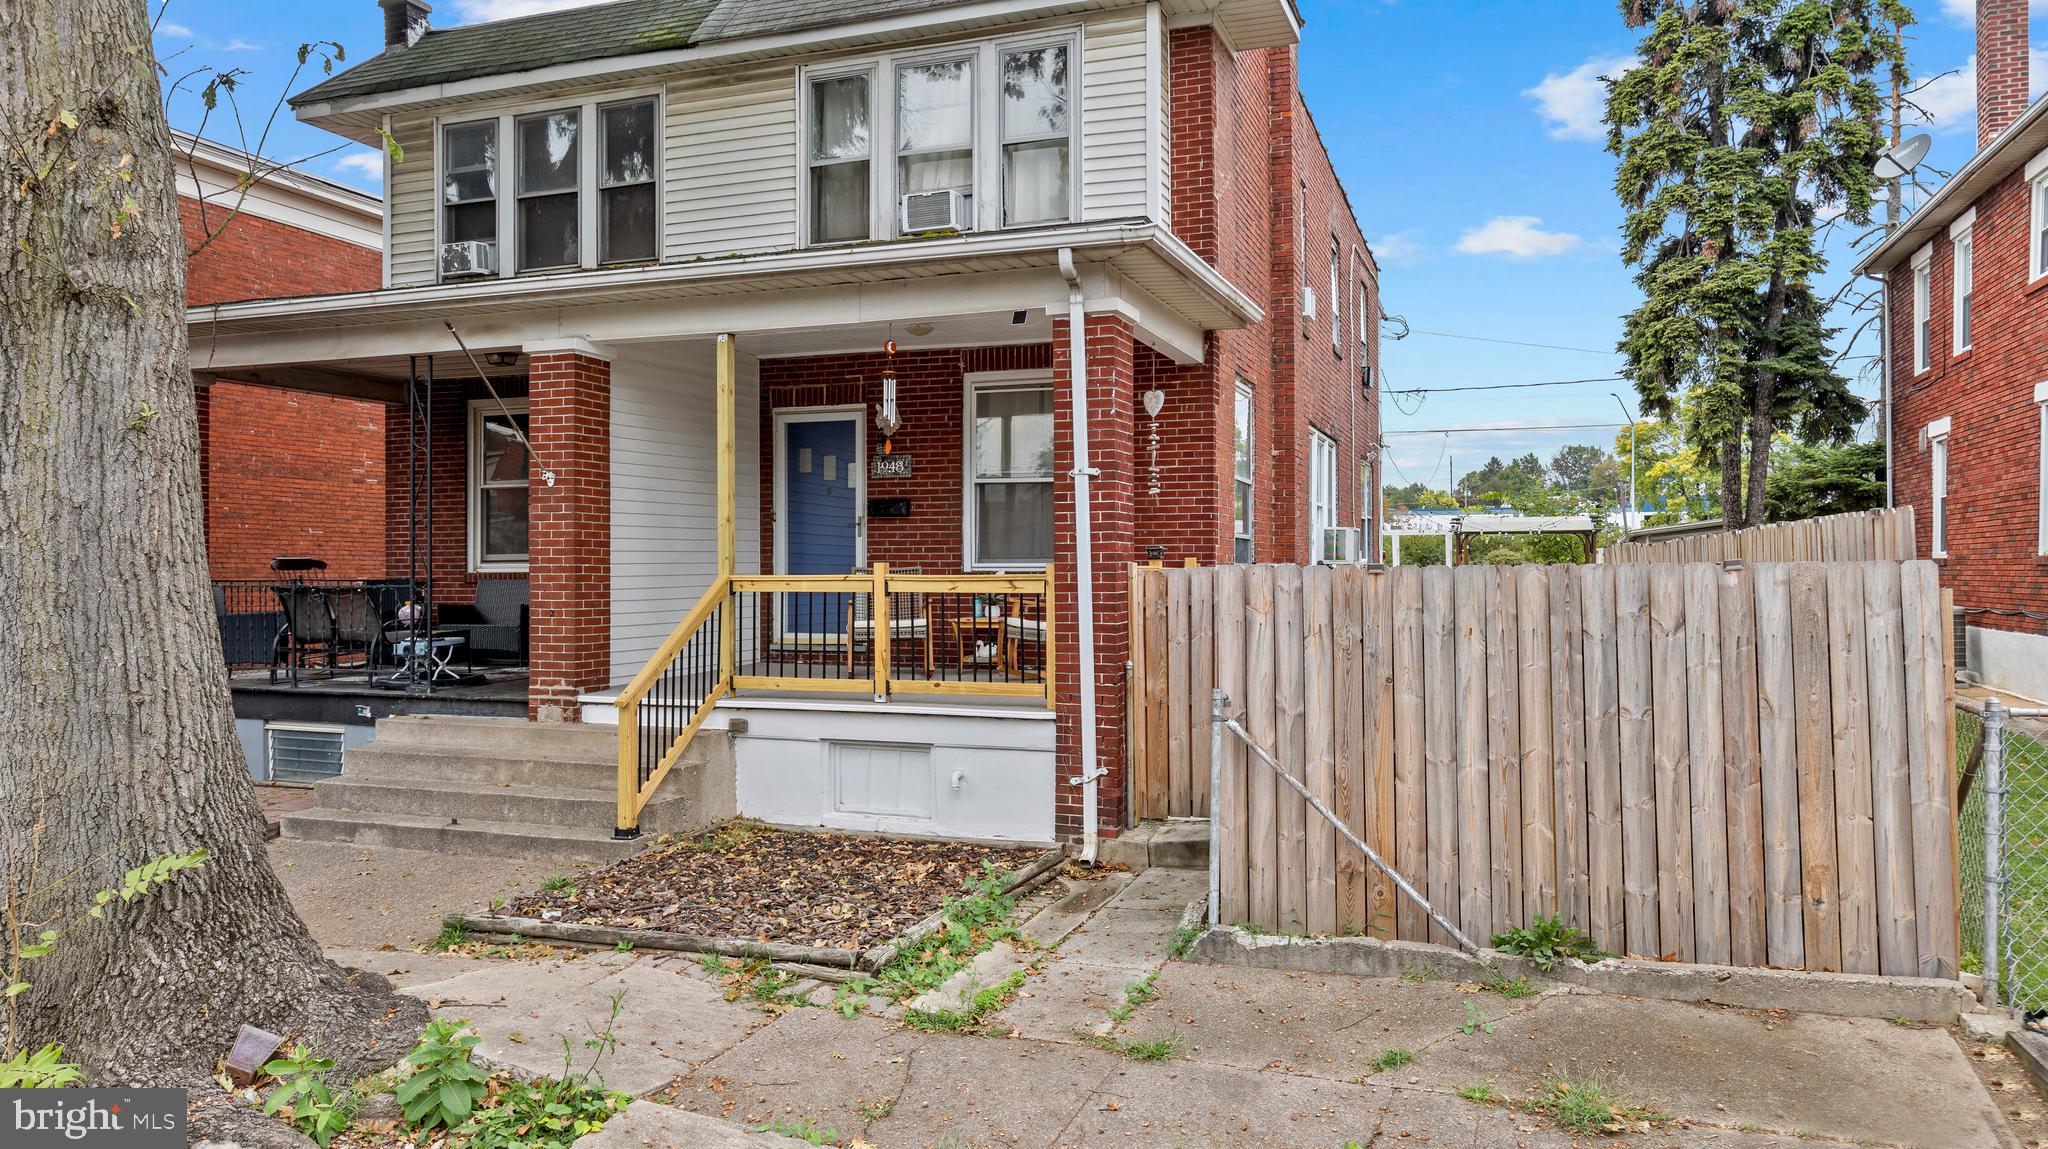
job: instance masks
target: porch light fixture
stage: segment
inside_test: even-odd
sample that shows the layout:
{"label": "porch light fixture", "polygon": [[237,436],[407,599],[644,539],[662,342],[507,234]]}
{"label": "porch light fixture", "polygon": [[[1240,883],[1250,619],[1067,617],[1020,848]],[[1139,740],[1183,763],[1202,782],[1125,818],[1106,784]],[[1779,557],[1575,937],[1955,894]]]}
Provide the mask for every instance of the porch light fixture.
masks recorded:
{"label": "porch light fixture", "polygon": [[519,357],[519,353],[506,351],[486,352],[484,359],[489,365],[499,368],[510,368],[517,364]]}

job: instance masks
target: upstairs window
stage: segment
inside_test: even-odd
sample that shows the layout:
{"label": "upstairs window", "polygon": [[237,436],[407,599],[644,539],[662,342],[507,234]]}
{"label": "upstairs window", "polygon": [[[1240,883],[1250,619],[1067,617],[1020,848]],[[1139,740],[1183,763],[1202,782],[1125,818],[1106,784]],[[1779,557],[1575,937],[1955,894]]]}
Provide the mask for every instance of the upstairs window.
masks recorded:
{"label": "upstairs window", "polygon": [[964,202],[963,227],[972,227],[974,215],[974,62],[962,59],[898,67],[895,88],[895,126],[898,161],[898,195],[951,190],[959,192]]}
{"label": "upstairs window", "polygon": [[1957,354],[1972,346],[1972,314],[1974,279],[1974,244],[1972,231],[1964,230],[1953,242],[1953,349]]}
{"label": "upstairs window", "polygon": [[498,161],[496,120],[448,126],[443,133],[444,149],[442,242],[449,243],[478,241],[495,242],[497,238]]}
{"label": "upstairs window", "polygon": [[600,140],[599,195],[600,261],[607,263],[649,261],[656,257],[658,249],[658,201],[656,173],[656,121],[654,101],[643,100],[600,107]]}
{"label": "upstairs window", "polygon": [[1069,75],[1068,48],[1063,44],[1004,52],[1001,58],[1002,171],[1005,223],[1015,225],[1063,222],[1071,217]]}
{"label": "upstairs window", "polygon": [[1925,372],[1931,365],[1931,251],[1923,247],[1912,261],[1912,339],[1914,371]]}
{"label": "upstairs window", "polygon": [[800,86],[805,134],[804,241],[811,244],[840,243],[936,231],[1055,224],[1076,218],[1074,43],[1071,35],[965,45],[944,50],[880,58],[808,72]]}
{"label": "upstairs window", "polygon": [[1341,244],[1337,237],[1332,236],[1329,261],[1329,281],[1331,304],[1331,332],[1333,349],[1341,355],[1343,349],[1341,272],[1342,254]]}
{"label": "upstairs window", "polygon": [[866,239],[871,236],[870,181],[870,76],[863,74],[815,80],[810,86],[809,141],[810,236],[813,242],[824,243]]}
{"label": "upstairs window", "polygon": [[[2033,170],[2035,164],[2030,164],[2028,174],[2030,182],[2031,211],[2029,275],[2030,280],[2048,276],[2048,173],[2038,173]],[[2042,163],[2042,157],[2037,157],[2036,163]]]}
{"label": "upstairs window", "polygon": [[563,110],[522,117],[516,120],[519,268],[521,272],[580,265],[579,232],[580,116],[576,110]]}

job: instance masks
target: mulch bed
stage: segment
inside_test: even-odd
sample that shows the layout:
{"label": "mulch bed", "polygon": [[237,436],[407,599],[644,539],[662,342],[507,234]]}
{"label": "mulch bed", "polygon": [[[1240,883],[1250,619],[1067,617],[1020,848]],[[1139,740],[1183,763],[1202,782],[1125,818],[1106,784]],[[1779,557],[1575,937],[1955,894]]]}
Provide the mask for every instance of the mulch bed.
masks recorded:
{"label": "mulch bed", "polygon": [[733,824],[689,842],[673,845],[578,877],[574,891],[540,892],[515,900],[505,912],[514,916],[859,951],[895,938],[962,892],[967,881],[981,877],[986,862],[1007,873],[1023,866],[1044,851],[949,842],[779,830],[742,822]]}

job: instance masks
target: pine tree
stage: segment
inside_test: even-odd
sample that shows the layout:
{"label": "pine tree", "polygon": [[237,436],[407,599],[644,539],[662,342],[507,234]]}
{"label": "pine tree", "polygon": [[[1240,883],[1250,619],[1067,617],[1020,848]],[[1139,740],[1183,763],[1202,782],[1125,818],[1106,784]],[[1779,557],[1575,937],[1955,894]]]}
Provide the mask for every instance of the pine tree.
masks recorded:
{"label": "pine tree", "polygon": [[1616,192],[1627,211],[1622,249],[1645,299],[1627,318],[1620,348],[1645,410],[1678,421],[1688,442],[1720,475],[1722,515],[1730,529],[1764,521],[1772,436],[1787,429],[1804,441],[1841,441],[1866,412],[1830,359],[1824,305],[1814,283],[1827,267],[1821,236],[1829,218],[1867,224],[1879,183],[1870,169],[1884,146],[1879,81],[1904,61],[1900,32],[1913,18],[1898,0],[1623,0],[1623,20],[1640,31],[1639,64],[1611,81],[1607,110],[1610,149],[1618,158]]}

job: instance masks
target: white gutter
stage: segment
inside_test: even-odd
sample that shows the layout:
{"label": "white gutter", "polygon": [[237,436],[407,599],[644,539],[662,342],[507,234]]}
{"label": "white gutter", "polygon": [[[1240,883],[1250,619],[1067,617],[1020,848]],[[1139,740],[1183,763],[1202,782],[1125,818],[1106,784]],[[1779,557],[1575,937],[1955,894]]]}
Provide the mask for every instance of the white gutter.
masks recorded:
{"label": "white gutter", "polygon": [[1076,544],[1076,594],[1072,610],[1076,611],[1081,773],[1073,779],[1082,787],[1082,862],[1092,864],[1097,860],[1098,782],[1105,773],[1098,761],[1093,577],[1094,563],[1092,540],[1092,477],[1098,472],[1090,466],[1084,293],[1071,248],[1063,247],[1058,252],[1059,270],[1069,289],[1069,359]]}

